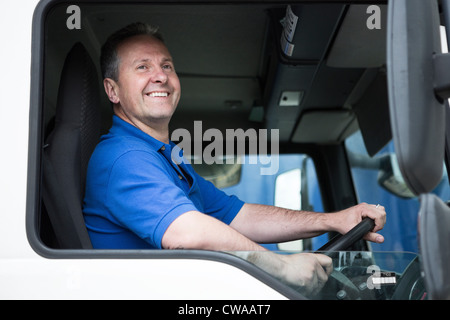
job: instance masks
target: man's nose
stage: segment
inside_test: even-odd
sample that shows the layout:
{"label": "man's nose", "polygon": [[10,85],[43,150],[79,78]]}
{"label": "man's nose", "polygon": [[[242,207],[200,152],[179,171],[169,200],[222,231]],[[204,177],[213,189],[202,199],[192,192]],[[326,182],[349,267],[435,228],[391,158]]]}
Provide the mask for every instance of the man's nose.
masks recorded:
{"label": "man's nose", "polygon": [[168,78],[168,76],[164,70],[162,68],[158,67],[159,68],[155,68],[151,78],[152,82],[159,83],[166,83]]}

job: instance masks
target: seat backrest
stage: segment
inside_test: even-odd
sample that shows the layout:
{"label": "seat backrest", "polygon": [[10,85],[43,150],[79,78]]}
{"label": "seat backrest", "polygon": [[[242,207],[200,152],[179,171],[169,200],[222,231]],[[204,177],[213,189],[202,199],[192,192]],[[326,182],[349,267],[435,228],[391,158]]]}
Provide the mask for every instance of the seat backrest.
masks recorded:
{"label": "seat backrest", "polygon": [[448,248],[450,244],[450,208],[434,194],[425,194],[420,196],[421,205],[419,215],[419,240],[425,284],[430,299],[435,299],[439,300],[443,299],[450,300],[450,251]]}
{"label": "seat backrest", "polygon": [[84,221],[82,211],[87,165],[92,152],[98,142],[100,131],[99,90],[97,71],[93,62],[87,51],[81,43],[76,43],[67,55],[63,69],[58,94],[54,127],[46,141],[44,151],[43,202],[55,234],[59,248],[75,249],[92,248]]}

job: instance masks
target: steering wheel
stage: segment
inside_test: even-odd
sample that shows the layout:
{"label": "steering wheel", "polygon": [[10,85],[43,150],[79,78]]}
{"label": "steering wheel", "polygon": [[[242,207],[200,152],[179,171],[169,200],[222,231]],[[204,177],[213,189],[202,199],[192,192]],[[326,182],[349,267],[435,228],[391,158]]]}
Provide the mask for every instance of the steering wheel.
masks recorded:
{"label": "steering wheel", "polygon": [[[335,251],[345,251],[364,236],[368,232],[374,228],[375,224],[374,220],[366,217],[356,226],[344,235],[338,235],[336,236],[316,251],[329,256]],[[360,293],[359,289],[343,274],[333,269],[329,279],[326,286],[332,286],[336,288],[341,287],[345,289],[322,298],[329,299],[337,298],[340,299],[339,295],[344,293],[347,298],[356,299],[359,297]],[[320,296],[317,294],[316,298]]]}
{"label": "steering wheel", "polygon": [[[408,266],[402,274],[397,283],[390,299],[395,300],[418,300],[426,297],[426,291],[421,274],[419,258],[417,256]],[[360,299],[362,294],[360,289],[345,275],[339,271],[333,270],[329,277],[329,280],[325,286],[327,288],[312,298],[319,299]],[[364,218],[360,223],[344,235],[338,235],[316,251],[326,255],[331,256],[334,251],[345,251],[357,241],[361,239],[365,234],[373,229],[375,224],[373,220],[369,218]]]}
{"label": "steering wheel", "polygon": [[344,251],[346,250],[363,237],[363,236],[374,228],[375,224],[374,220],[370,218],[366,217],[361,222],[348,232],[344,235],[340,235],[340,234],[336,236],[316,251],[318,252],[339,251]]}

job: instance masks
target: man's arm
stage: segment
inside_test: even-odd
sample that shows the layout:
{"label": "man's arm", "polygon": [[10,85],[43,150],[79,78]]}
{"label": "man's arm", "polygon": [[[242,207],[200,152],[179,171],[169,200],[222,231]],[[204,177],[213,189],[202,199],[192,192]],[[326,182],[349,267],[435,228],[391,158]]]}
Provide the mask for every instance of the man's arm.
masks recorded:
{"label": "man's arm", "polygon": [[173,221],[167,229],[162,239],[162,247],[165,249],[198,249],[209,250],[232,251],[263,251],[265,249],[236,230],[224,223],[214,218],[202,213],[195,211],[190,211],[183,214]]}
{"label": "man's arm", "polygon": [[245,204],[231,223],[230,226],[254,241],[261,243],[270,243],[281,242],[305,238],[313,237],[329,231],[334,231],[344,234],[360,222],[365,217],[369,217],[375,220],[375,226],[374,230],[366,235],[365,239],[375,242],[384,242],[383,237],[375,232],[382,229],[386,220],[386,213],[383,206],[378,207],[362,203],[353,207],[334,213],[321,213],[291,210],[272,206],[253,204]]}
{"label": "man's arm", "polygon": [[280,255],[269,251],[240,233],[235,229],[216,219],[196,211],[190,211],[183,214],[173,221],[167,229],[162,239],[162,248],[167,249],[196,249],[226,251],[249,261],[284,282],[299,289],[302,293],[309,294],[315,293],[323,287],[332,269],[332,261],[327,255],[306,253],[286,255]]}

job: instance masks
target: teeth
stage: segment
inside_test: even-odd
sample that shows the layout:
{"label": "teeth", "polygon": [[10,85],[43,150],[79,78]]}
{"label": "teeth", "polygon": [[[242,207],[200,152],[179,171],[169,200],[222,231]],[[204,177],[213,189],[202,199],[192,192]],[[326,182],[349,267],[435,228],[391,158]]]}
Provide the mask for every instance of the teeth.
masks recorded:
{"label": "teeth", "polygon": [[166,92],[153,92],[147,95],[150,97],[167,97],[168,95],[168,93]]}

